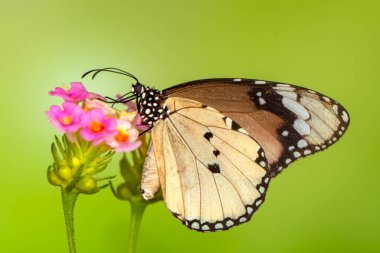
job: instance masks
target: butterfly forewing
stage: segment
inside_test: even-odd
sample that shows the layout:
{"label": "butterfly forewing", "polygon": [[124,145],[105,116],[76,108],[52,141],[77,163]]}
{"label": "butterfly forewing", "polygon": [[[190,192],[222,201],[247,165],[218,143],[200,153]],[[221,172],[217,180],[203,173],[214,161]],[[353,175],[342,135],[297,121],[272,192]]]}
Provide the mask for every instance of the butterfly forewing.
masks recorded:
{"label": "butterfly forewing", "polygon": [[288,84],[267,81],[246,79],[208,79],[183,84],[164,90],[164,95],[168,97],[179,97],[191,99],[214,108],[230,118],[248,132],[263,148],[269,163],[270,172],[273,177],[295,160],[324,149],[338,140],[347,129],[349,122],[349,117],[347,112],[339,103],[328,97],[314,91]]}
{"label": "butterfly forewing", "polygon": [[252,137],[233,120],[217,111],[198,102],[187,99],[173,97],[165,100],[165,105],[170,111],[170,115],[164,119],[157,122],[152,131],[152,137],[154,148],[154,154],[164,198],[166,205],[171,212],[189,228],[200,231],[210,231],[225,230],[231,227],[248,221],[254,212],[263,203],[269,180],[267,168],[267,161],[263,150]]}

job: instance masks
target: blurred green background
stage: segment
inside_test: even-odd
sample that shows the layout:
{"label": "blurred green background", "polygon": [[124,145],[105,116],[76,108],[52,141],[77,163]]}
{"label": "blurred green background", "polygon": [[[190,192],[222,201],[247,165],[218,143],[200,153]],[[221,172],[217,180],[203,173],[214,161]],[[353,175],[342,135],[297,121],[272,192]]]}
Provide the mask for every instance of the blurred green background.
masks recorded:
{"label": "blurred green background", "polygon": [[[93,1],[42,1],[2,0],[0,4],[0,61],[1,113],[0,252],[67,252],[66,241],[59,188],[50,186],[46,179],[46,169],[51,160],[50,145],[56,132],[48,123],[44,113],[50,105],[61,101],[46,94],[59,84],[80,80],[81,74],[90,69],[101,67],[118,67],[134,73],[145,84],[162,88],[189,80],[218,77],[245,77],[289,82],[314,89],[335,98],[347,108],[351,117],[351,125],[344,138],[327,151],[297,162],[272,182],[265,204],[249,223],[225,232],[203,234],[188,230],[172,217],[161,202],[147,208],[137,252],[380,252],[379,146],[379,124],[380,2],[376,0],[344,1]],[[130,209],[128,203],[116,200],[108,189],[91,196],[80,196],[76,210],[76,235],[78,252],[126,252]],[[110,95],[129,91],[131,81],[121,76],[105,74],[95,81],[84,80],[89,90]],[[107,176],[117,174],[118,156],[106,172]]]}

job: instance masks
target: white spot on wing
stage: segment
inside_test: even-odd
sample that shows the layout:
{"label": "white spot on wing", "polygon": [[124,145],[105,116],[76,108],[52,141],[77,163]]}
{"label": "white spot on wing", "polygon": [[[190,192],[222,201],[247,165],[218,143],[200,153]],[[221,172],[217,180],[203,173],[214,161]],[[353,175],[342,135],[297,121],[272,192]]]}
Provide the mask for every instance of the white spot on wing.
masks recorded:
{"label": "white spot on wing", "polygon": [[198,222],[193,222],[191,226],[191,228],[195,229],[199,229],[199,227],[200,227]]}
{"label": "white spot on wing", "polygon": [[241,217],[239,220],[240,223],[246,222],[247,220],[245,217]]}
{"label": "white spot on wing", "polygon": [[311,154],[311,150],[305,150],[304,153],[304,155],[308,155]]}
{"label": "white spot on wing", "polygon": [[346,111],[343,111],[342,114],[342,118],[344,122],[348,122],[348,115]]}
{"label": "white spot on wing", "polygon": [[276,90],[289,91],[293,91],[296,89],[292,87],[291,87],[288,85],[278,85],[272,88]]}
{"label": "white spot on wing", "polygon": [[227,117],[225,120],[226,124],[226,125],[230,130],[232,127],[232,122],[231,118]]}
{"label": "white spot on wing", "polygon": [[307,144],[306,140],[302,139],[298,141],[297,145],[299,148],[303,148],[308,146],[308,142]]}
{"label": "white spot on wing", "polygon": [[247,213],[250,214],[253,212],[253,208],[252,207],[248,207],[247,209]]}
{"label": "white spot on wing", "polygon": [[230,227],[234,225],[233,221],[229,220],[226,222],[226,226],[229,227]]}
{"label": "white spot on wing", "polygon": [[257,80],[256,79],[255,84],[266,84],[266,81]]}
{"label": "white spot on wing", "polygon": [[338,114],[338,107],[335,103],[332,108],[335,114]]}
{"label": "white spot on wing", "polygon": [[232,80],[235,82],[241,82],[243,80],[240,78],[236,78]]}
{"label": "white spot on wing", "polygon": [[296,119],[293,124],[294,129],[302,136],[310,134],[311,128],[310,130],[310,125],[307,124],[304,120],[300,119]]}
{"label": "white spot on wing", "polygon": [[206,231],[210,230],[209,226],[206,224],[202,226],[202,230]]}
{"label": "white spot on wing", "polygon": [[303,106],[299,103],[287,97],[283,97],[282,99],[282,103],[285,107],[291,111],[299,117],[305,120],[307,120],[310,116],[309,112],[306,110],[304,106]]}
{"label": "white spot on wing", "polygon": [[223,224],[221,223],[216,223],[215,225],[215,229],[222,229],[223,228]]}
{"label": "white spot on wing", "polygon": [[245,129],[241,128],[239,128],[238,131],[240,132],[248,135],[248,133]]}
{"label": "white spot on wing", "polygon": [[297,94],[294,92],[284,91],[280,90],[276,90],[276,93],[284,97],[285,97],[289,98],[293,100],[297,100]]}
{"label": "white spot on wing", "polygon": [[330,98],[323,96],[323,100],[327,101],[325,102],[330,102],[331,101]]}
{"label": "white spot on wing", "polygon": [[259,99],[259,103],[260,105],[264,105],[266,102],[261,96]]}

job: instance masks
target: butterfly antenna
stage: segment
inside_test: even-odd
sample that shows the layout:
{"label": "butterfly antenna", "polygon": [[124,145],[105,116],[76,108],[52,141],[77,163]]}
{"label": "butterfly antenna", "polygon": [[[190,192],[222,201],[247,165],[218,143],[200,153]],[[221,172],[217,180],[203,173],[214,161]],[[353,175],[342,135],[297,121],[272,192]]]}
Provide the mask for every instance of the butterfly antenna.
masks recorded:
{"label": "butterfly antenna", "polygon": [[129,93],[125,93],[124,95],[117,97],[118,100],[122,100],[133,96],[135,95],[131,92],[127,92]]}
{"label": "butterfly antenna", "polygon": [[137,97],[134,96],[132,96],[121,100],[118,100],[122,103],[126,103],[131,101],[135,99]]}
{"label": "butterfly antenna", "polygon": [[93,73],[92,78],[93,79],[101,72],[110,72],[127,76],[133,79],[138,83],[140,83],[137,77],[128,72],[117,68],[109,67],[110,68],[96,69],[95,69],[88,71],[82,75],[82,78],[84,78],[88,75],[92,73]]}
{"label": "butterfly antenna", "polygon": [[116,99],[108,96],[103,97],[105,98],[105,100],[101,98],[99,98],[100,101],[111,104],[125,103],[131,101],[135,99],[135,95],[127,96],[124,95],[124,96],[117,98]]}

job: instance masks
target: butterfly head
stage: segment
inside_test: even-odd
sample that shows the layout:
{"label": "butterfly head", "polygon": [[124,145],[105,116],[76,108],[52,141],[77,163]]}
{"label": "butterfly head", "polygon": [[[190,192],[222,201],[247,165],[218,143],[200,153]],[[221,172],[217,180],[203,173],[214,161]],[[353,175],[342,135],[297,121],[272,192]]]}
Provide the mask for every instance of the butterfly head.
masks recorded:
{"label": "butterfly head", "polygon": [[153,125],[156,121],[164,118],[167,114],[167,109],[162,107],[164,99],[161,91],[148,87],[147,87],[139,83],[135,83],[137,84],[132,85],[132,92],[136,98],[136,102],[138,111],[144,123],[148,125]]}

